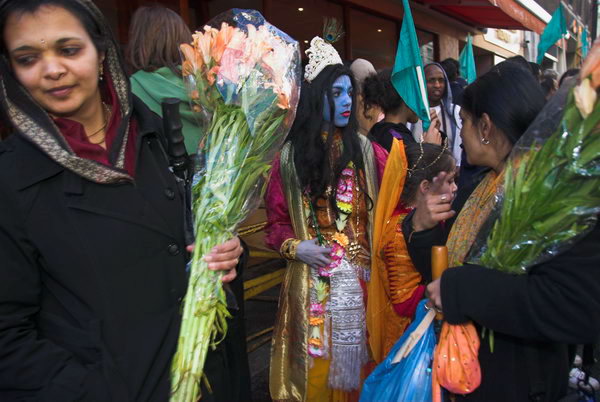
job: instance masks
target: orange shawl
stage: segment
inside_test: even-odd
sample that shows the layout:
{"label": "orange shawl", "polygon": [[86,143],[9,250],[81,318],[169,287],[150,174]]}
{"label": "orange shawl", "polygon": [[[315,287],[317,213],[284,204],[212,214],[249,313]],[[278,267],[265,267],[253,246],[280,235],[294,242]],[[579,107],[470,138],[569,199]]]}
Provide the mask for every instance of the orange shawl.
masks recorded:
{"label": "orange shawl", "polygon": [[406,244],[401,233],[397,233],[397,227],[406,215],[393,215],[399,203],[404,185],[408,165],[402,142],[394,139],[386,165],[375,211],[371,278],[368,285],[367,320],[370,347],[372,356],[376,363],[381,363],[393,345],[400,337],[412,319],[399,316],[393,308],[393,303],[402,303],[410,298],[421,281],[421,277],[413,265],[408,253]]}

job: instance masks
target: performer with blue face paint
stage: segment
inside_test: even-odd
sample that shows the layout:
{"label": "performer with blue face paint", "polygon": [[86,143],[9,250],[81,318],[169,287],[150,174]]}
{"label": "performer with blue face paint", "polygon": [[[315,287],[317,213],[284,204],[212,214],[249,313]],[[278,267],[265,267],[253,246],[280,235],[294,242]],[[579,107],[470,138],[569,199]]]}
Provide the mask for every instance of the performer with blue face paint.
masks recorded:
{"label": "performer with blue face paint", "polygon": [[[345,127],[348,125],[350,118],[353,99],[353,86],[349,76],[344,75],[337,78],[334,82],[331,91],[334,108],[334,118],[333,122],[336,127],[340,128]],[[323,118],[326,123],[331,123],[331,104],[327,95],[325,95]]]}
{"label": "performer with blue face paint", "polygon": [[387,154],[383,148],[357,133],[354,75],[343,64],[334,47],[317,37],[312,40],[296,119],[278,160],[274,164],[265,200],[267,211],[266,243],[287,259],[287,270],[280,298],[280,309],[274,331],[271,361],[270,389],[273,400],[357,400],[369,357],[366,332],[365,295],[371,267],[371,231],[377,194]]}

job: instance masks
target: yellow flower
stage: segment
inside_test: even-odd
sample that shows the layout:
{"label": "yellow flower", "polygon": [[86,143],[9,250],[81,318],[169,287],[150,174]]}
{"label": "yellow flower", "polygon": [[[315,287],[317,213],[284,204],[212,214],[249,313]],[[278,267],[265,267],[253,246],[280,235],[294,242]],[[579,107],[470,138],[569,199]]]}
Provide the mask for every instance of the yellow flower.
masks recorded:
{"label": "yellow flower", "polygon": [[322,345],[322,343],[320,339],[314,338],[310,338],[308,342],[309,344],[314,346],[317,347],[321,347]]}
{"label": "yellow flower", "polygon": [[332,239],[335,243],[336,242],[341,246],[345,248],[348,246],[349,242],[349,240],[346,234],[340,232],[336,232],[332,237]]}
{"label": "yellow flower", "polygon": [[309,324],[312,326],[316,326],[320,325],[324,323],[324,319],[319,317],[310,317],[309,320]]}

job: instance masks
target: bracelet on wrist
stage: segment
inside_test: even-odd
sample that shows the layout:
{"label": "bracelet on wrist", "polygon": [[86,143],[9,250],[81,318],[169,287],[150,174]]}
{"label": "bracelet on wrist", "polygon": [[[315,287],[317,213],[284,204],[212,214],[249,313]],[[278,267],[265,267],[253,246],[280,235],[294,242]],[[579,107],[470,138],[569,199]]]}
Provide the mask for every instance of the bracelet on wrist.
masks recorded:
{"label": "bracelet on wrist", "polygon": [[298,246],[302,241],[298,239],[291,238],[286,240],[282,244],[280,248],[280,252],[281,256],[287,260],[296,260],[296,254]]}

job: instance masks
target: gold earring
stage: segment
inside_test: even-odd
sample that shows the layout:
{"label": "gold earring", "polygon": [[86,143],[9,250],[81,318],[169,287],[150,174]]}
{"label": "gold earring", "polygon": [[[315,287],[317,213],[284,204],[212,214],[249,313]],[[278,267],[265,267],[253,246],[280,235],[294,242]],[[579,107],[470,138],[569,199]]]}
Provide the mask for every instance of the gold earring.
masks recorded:
{"label": "gold earring", "polygon": [[103,81],[103,77],[104,71],[103,64],[100,64],[99,69],[99,81]]}

